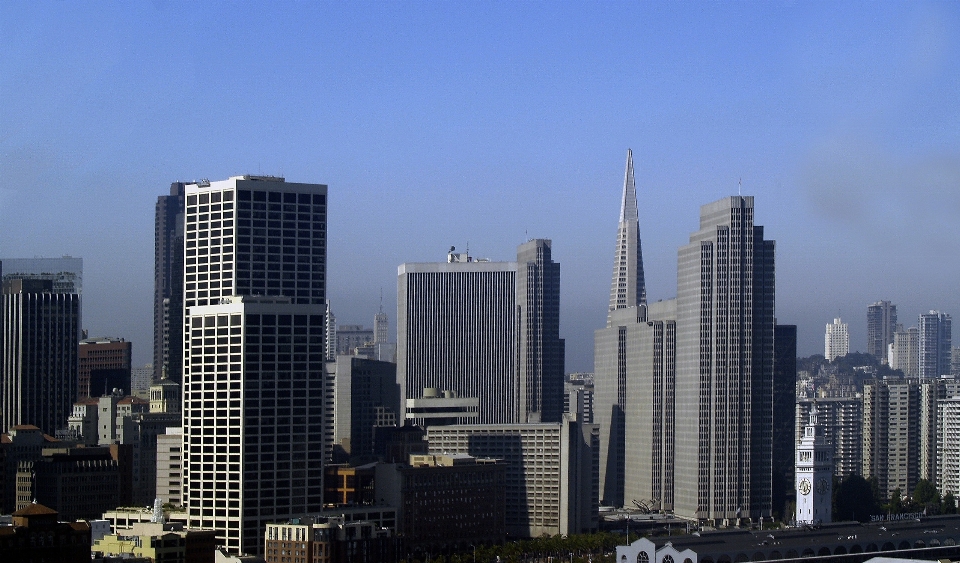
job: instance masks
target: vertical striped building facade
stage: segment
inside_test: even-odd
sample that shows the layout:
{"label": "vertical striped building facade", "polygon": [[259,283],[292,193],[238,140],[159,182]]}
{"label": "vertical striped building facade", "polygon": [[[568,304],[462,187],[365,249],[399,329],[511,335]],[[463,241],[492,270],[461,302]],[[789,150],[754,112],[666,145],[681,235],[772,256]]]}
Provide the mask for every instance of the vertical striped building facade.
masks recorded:
{"label": "vertical striped building facade", "polygon": [[447,263],[406,263],[398,268],[398,324],[397,377],[403,399],[419,399],[427,388],[453,391],[459,398],[479,398],[479,419],[469,421],[484,424],[559,422],[563,417],[564,342],[559,337],[559,297],[560,267],[551,257],[551,240],[534,239],[518,247],[518,262],[495,262],[473,259],[462,253],[449,252]]}

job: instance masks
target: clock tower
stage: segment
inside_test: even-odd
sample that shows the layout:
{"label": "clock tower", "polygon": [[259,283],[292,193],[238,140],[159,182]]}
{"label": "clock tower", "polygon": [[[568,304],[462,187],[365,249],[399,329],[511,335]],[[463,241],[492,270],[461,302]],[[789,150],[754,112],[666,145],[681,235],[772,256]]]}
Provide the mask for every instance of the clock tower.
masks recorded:
{"label": "clock tower", "polygon": [[808,524],[829,523],[832,518],[832,495],[833,463],[832,459],[833,447],[817,426],[817,409],[815,403],[811,410],[809,423],[804,427],[803,435],[796,448],[796,525]]}

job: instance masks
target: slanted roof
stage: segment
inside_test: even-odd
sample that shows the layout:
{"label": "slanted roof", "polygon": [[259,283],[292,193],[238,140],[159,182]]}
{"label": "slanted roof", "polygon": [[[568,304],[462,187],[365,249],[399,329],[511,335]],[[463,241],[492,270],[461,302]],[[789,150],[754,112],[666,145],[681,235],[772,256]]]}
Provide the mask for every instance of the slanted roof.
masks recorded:
{"label": "slanted roof", "polygon": [[12,516],[16,517],[29,516],[54,515],[58,515],[57,511],[43,505],[34,502],[19,510],[13,513]]}

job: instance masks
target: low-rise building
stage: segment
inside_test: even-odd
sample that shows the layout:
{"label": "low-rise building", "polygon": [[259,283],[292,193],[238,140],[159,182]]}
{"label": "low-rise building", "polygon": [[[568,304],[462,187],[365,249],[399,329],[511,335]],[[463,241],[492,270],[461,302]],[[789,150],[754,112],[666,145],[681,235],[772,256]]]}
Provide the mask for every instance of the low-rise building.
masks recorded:
{"label": "low-rise building", "polygon": [[17,473],[17,509],[27,507],[33,500],[53,507],[65,518],[96,518],[105,511],[130,502],[131,447],[115,444],[108,447],[67,447],[43,449],[41,458],[34,461],[20,461]]}
{"label": "low-rise building", "polygon": [[507,464],[489,459],[477,459],[466,454],[436,455],[410,455],[410,464],[380,464],[376,466],[376,498],[379,503],[397,507],[397,531],[406,549],[436,549],[482,543],[501,543],[505,537],[506,481]]}
{"label": "low-rise building", "polygon": [[542,535],[564,535],[595,532],[598,528],[599,470],[599,431],[596,424],[584,424],[566,416],[562,423],[518,424],[487,424],[436,426],[429,428],[427,434],[430,454],[459,453],[502,460],[506,463],[506,533],[515,537],[538,537]]}
{"label": "low-rise building", "polygon": [[116,533],[107,535],[93,543],[92,551],[96,557],[126,556],[143,557],[155,562],[214,563],[217,543],[217,532],[213,530],[198,530],[186,529],[181,522],[137,522],[130,528],[121,530]]}
{"label": "low-rise building", "polygon": [[392,563],[396,561],[398,549],[396,539],[390,531],[371,522],[348,522],[335,518],[304,518],[276,524],[267,524],[265,536],[264,557],[267,563]]}
{"label": "low-rise building", "polygon": [[91,534],[89,524],[85,522],[59,522],[58,512],[41,504],[31,503],[12,514],[12,526],[0,526],[0,559],[12,562],[40,562],[47,561],[61,563],[89,563],[91,554],[90,543]]}

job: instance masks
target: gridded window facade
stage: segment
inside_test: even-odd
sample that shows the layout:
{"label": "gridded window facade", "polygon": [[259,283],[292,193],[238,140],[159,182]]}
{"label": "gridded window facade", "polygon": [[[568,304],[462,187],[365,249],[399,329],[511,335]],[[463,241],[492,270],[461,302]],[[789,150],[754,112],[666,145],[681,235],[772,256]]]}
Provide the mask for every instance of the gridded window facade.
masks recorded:
{"label": "gridded window facade", "polygon": [[326,186],[286,182],[282,177],[240,176],[217,182],[202,182],[185,186],[184,260],[183,457],[184,502],[192,525],[225,529],[225,545],[231,552],[262,553],[264,523],[322,509],[323,405],[323,367],[325,343]]}
{"label": "gridded window facade", "polygon": [[226,529],[226,544],[231,550],[257,553],[263,545],[262,531],[266,522],[322,509],[323,398],[323,308],[316,306],[297,306],[284,303],[243,302],[238,299],[233,303],[195,308],[190,316],[190,369],[185,376],[184,443],[184,482],[190,521],[199,525]]}

